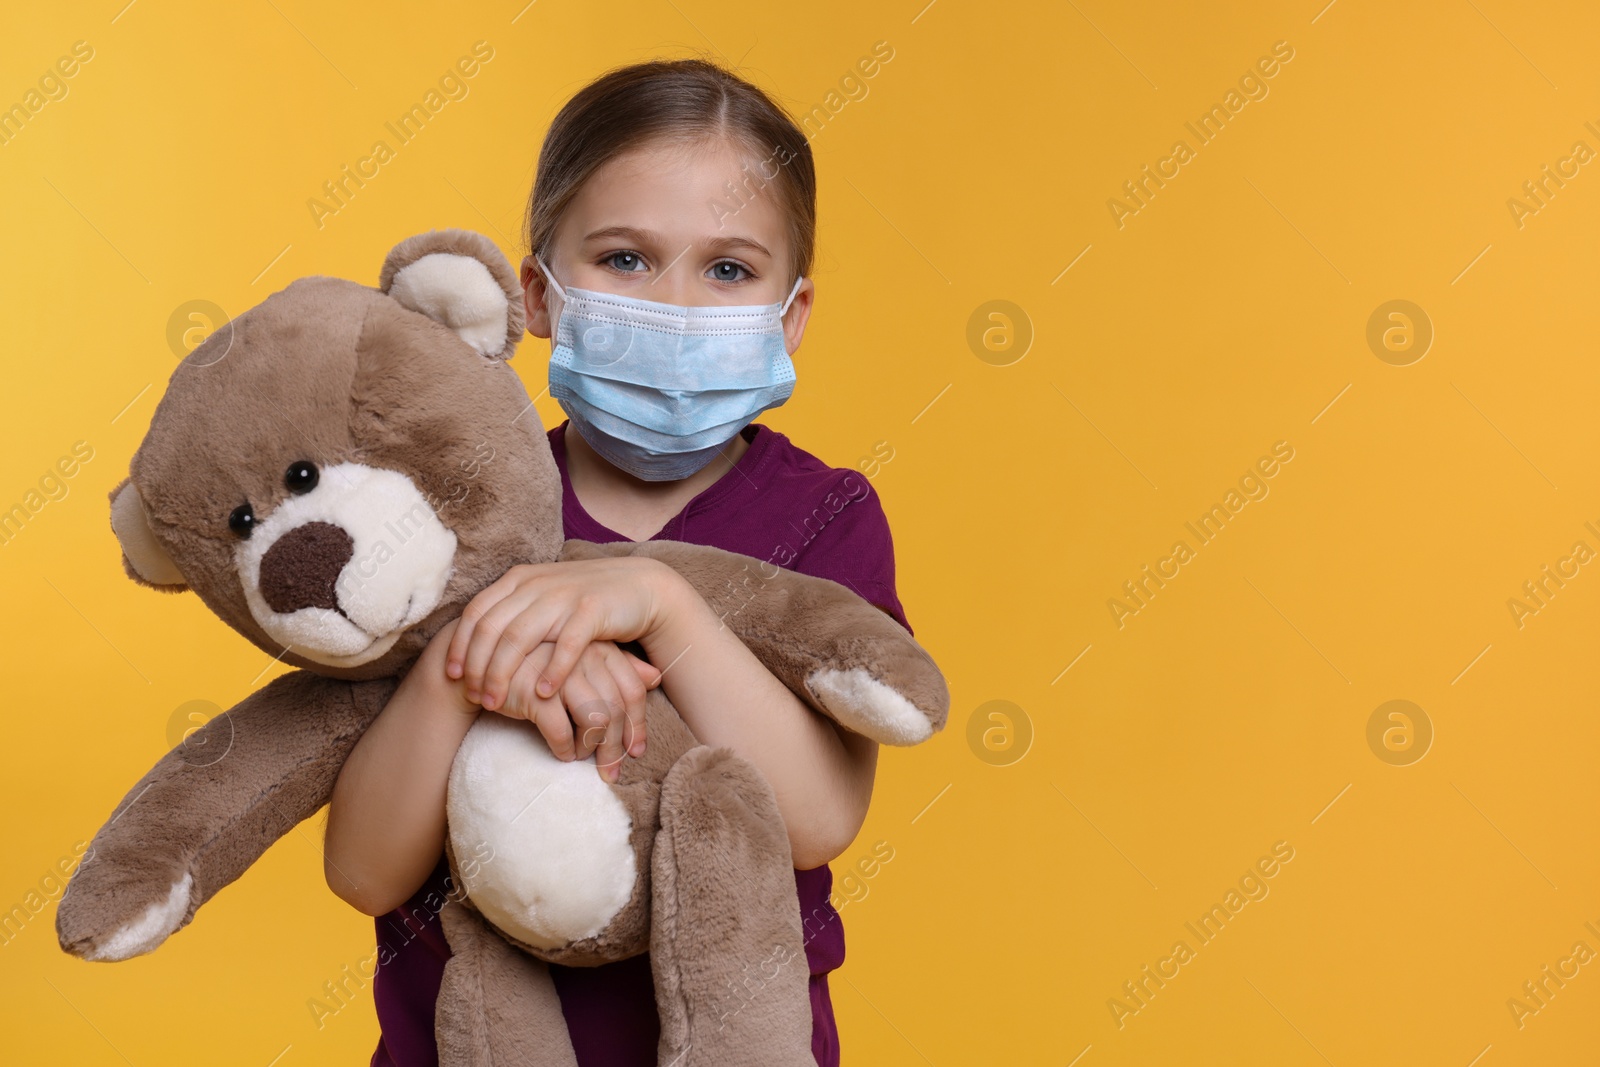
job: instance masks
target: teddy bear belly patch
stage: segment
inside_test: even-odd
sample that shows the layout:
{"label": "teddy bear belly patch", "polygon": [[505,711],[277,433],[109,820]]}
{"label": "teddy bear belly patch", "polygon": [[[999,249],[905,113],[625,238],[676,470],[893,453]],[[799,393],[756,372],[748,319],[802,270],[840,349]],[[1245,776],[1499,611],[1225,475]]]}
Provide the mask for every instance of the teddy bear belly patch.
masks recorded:
{"label": "teddy bear belly patch", "polygon": [[637,876],[630,817],[622,800],[600,777],[592,760],[557,760],[532,723],[486,712],[473,724],[456,753],[449,779],[446,808],[452,847],[458,856],[489,856],[462,873],[463,886],[476,908],[502,931],[536,948],[559,948],[600,933],[631,898]]}

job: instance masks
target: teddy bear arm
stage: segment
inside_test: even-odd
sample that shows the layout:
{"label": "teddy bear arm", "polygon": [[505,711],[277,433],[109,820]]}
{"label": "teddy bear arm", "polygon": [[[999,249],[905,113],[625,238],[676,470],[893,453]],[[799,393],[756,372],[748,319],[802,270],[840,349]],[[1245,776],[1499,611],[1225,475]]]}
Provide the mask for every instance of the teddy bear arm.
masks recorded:
{"label": "teddy bear arm", "polygon": [[177,744],[131,789],[95,837],[58,905],[57,934],[63,950],[90,960],[119,960],[150,952],[192,919],[197,909],[223,887],[236,879],[274,842],[327,802],[343,760],[384,702],[354,699],[356,686],[383,687],[393,682],[349,683],[298,671],[279,677]]}
{"label": "teddy bear arm", "polygon": [[773,675],[804,701],[848,729],[884,744],[907,745],[923,742],[946,723],[949,695],[942,673],[929,655],[897,621],[840,583],[782,568],[749,556],[708,546],[669,541],[594,543],[568,539],[563,548],[561,560],[637,555],[658,559],[684,578]]}

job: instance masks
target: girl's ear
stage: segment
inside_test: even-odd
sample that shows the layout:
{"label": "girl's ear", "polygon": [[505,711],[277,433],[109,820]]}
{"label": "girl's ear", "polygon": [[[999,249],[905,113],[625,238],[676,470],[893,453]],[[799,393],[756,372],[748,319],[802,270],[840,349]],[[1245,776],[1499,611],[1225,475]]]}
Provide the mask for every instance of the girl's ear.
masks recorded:
{"label": "girl's ear", "polygon": [[815,286],[813,281],[808,277],[801,282],[783,318],[783,326],[787,353],[792,356],[800,346],[814,302]]}
{"label": "girl's ear", "polygon": [[519,287],[506,258],[488,237],[462,229],[446,229],[413,236],[400,243],[388,254],[380,274],[379,289],[408,308],[444,324],[485,357],[502,360],[510,358],[524,331],[524,310]]}
{"label": "girl's ear", "polygon": [[525,256],[521,263],[520,276],[523,303],[527,332],[536,337],[544,339],[551,337],[553,330],[548,308],[548,282],[532,256]]}

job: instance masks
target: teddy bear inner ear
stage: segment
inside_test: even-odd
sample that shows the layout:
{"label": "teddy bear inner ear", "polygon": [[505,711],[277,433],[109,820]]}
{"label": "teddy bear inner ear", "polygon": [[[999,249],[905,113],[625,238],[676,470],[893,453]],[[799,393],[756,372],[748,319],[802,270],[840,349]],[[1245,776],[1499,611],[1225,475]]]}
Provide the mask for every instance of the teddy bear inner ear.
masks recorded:
{"label": "teddy bear inner ear", "polygon": [[424,314],[449,328],[481,354],[492,359],[508,359],[525,330],[520,286],[501,251],[483,235],[463,230],[432,231],[409,239],[390,252],[380,276],[380,289],[411,310]]}
{"label": "teddy bear inner ear", "polygon": [[156,539],[149,525],[139,493],[129,478],[124,478],[111,492],[111,526],[121,546],[125,571],[134,581],[165,591],[178,592],[187,589],[187,582],[167,552]]}

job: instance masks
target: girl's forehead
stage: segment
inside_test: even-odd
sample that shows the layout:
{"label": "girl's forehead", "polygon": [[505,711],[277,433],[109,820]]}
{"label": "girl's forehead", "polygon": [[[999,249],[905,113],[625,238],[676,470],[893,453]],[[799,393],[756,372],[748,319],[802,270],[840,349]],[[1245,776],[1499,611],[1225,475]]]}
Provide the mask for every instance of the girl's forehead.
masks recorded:
{"label": "girl's forehead", "polygon": [[576,243],[597,230],[624,227],[655,233],[670,242],[697,243],[738,235],[753,238],[779,259],[787,256],[787,228],[774,178],[776,161],[767,162],[726,140],[695,145],[657,144],[642,146],[614,158],[595,171],[569,204],[558,230],[559,241]]}

